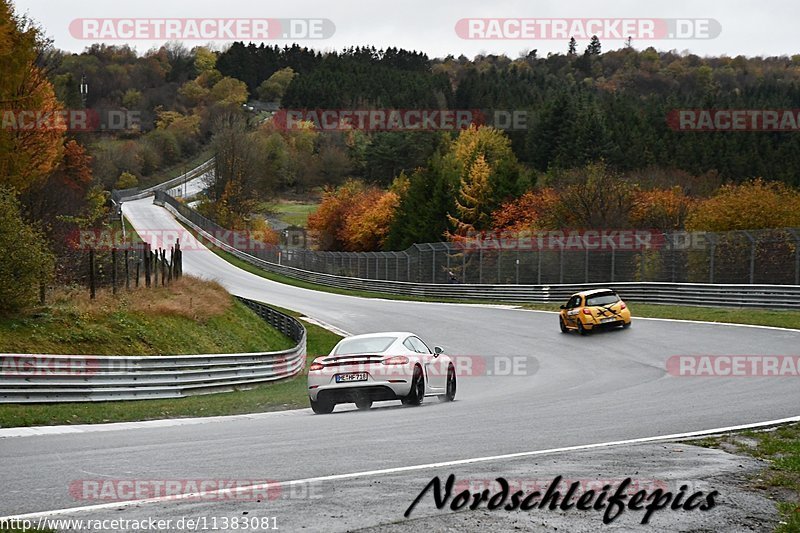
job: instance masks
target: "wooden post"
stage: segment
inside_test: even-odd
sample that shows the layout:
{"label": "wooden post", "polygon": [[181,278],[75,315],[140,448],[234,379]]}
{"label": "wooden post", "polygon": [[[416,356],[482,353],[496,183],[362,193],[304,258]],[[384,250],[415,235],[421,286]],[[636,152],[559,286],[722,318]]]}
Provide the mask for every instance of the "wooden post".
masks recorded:
{"label": "wooden post", "polygon": [[125,272],[125,286],[126,290],[130,290],[130,284],[129,261],[129,252],[127,248],[124,250]]}
{"label": "wooden post", "polygon": [[153,271],[154,283],[154,287],[158,287],[158,274],[159,260],[158,262],[159,254],[159,250],[157,249],[152,253],[153,261]]}
{"label": "wooden post", "polygon": [[173,277],[174,261],[174,247],[170,249],[170,259],[168,273],[168,281],[171,282]]}
{"label": "wooden post", "polygon": [[140,266],[142,262],[141,259],[137,259],[136,266],[136,271],[135,288],[139,289],[140,275]]}
{"label": "wooden post", "polygon": [[95,262],[94,249],[89,249],[89,270],[90,292],[90,299],[95,299],[96,295],[95,276]]}
{"label": "wooden post", "polygon": [[167,274],[166,269],[167,265],[166,260],[166,249],[161,249],[161,277],[162,287],[166,285]]}
{"label": "wooden post", "polygon": [[177,238],[175,248],[176,272],[176,278],[182,277],[182,253],[180,247],[180,242]]}
{"label": "wooden post", "polygon": [[144,246],[143,257],[145,272],[145,280],[146,288],[151,288],[151,273],[150,244],[146,242]]}
{"label": "wooden post", "polygon": [[112,294],[117,295],[117,249],[112,247]]}

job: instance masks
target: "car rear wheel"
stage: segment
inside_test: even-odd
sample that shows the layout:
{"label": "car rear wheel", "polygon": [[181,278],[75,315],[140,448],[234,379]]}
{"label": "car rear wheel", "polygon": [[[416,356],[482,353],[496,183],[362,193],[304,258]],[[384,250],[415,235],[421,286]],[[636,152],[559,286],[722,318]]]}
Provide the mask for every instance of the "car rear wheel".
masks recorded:
{"label": "car rear wheel", "polygon": [[630,321],[626,323],[625,324],[624,322],[622,327],[626,329],[630,327],[632,322]]}
{"label": "car rear wheel", "polygon": [[310,400],[311,408],[315,414],[328,414],[332,412],[335,406],[334,404],[330,402]]}
{"label": "car rear wheel", "polygon": [[401,400],[404,405],[418,405],[422,403],[424,396],[424,378],[422,374],[421,368],[417,366],[414,370],[410,394]]}
{"label": "car rear wheel", "polygon": [[578,318],[577,324],[579,333],[584,336],[588,335],[589,331],[584,326],[581,320],[579,319]]}
{"label": "car rear wheel", "polygon": [[361,410],[368,410],[372,407],[373,401],[369,399],[360,399],[355,402],[355,403],[358,409]]}
{"label": "car rear wheel", "polygon": [[559,323],[560,329],[562,333],[569,333],[569,330],[566,325],[562,316],[559,316]]}
{"label": "car rear wheel", "polygon": [[451,364],[448,369],[447,379],[446,386],[446,394],[438,396],[439,400],[443,402],[450,402],[454,400],[456,393],[457,388],[457,384],[455,372],[454,368]]}

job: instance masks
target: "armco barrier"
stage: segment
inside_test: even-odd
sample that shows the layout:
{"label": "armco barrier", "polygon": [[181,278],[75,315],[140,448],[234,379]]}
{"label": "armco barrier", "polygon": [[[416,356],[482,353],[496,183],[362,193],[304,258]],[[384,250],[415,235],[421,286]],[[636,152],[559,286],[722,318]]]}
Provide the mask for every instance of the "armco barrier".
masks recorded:
{"label": "armco barrier", "polygon": [[[620,282],[593,284],[515,285],[462,284],[430,284],[355,278],[309,271],[265,261],[235,248],[215,238],[184,215],[191,215],[196,220],[202,217],[190,208],[178,202],[166,193],[157,191],[155,201],[169,210],[183,223],[203,235],[205,240],[247,262],[267,271],[329,287],[450,300],[463,300],[520,303],[564,303],[573,292],[593,288],[615,288],[624,299],[634,302],[665,304],[710,306],[755,307],[781,309],[800,309],[800,285],[712,284],[656,282]],[[204,223],[208,228],[223,229],[206,219]]]}
{"label": "armco barrier", "polygon": [[132,201],[142,199],[153,194],[157,191],[166,191],[192,180],[204,174],[213,169],[216,163],[215,158],[211,158],[197,167],[180,176],[167,181],[145,189],[137,189],[139,188],[116,190],[112,191],[112,199],[115,204],[119,204],[126,201]]}
{"label": "armco barrier", "polygon": [[239,298],[247,306],[254,310],[260,317],[296,342],[294,348],[276,352],[205,355],[156,356],[136,357],[0,354],[0,403],[28,403],[73,402],[173,398],[227,391],[291,377],[304,370],[306,354],[306,329],[299,321],[258,302]]}

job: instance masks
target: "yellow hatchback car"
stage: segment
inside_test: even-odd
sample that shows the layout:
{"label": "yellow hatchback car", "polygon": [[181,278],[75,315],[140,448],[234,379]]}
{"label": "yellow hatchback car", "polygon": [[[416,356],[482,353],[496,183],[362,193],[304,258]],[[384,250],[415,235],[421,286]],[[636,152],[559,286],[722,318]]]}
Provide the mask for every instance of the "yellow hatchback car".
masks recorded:
{"label": "yellow hatchback car", "polygon": [[562,333],[567,333],[572,330],[576,330],[585,335],[594,330],[603,327],[610,327],[621,326],[625,329],[631,325],[631,314],[629,309],[616,292],[610,289],[596,289],[577,293],[572,296],[565,305],[560,306],[559,322]]}

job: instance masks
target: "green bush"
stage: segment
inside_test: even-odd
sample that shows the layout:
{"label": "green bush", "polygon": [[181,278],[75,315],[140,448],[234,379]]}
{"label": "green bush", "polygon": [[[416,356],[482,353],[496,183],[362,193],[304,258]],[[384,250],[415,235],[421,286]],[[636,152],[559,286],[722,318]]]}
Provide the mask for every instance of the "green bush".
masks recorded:
{"label": "green bush", "polygon": [[2,253],[0,257],[0,314],[19,310],[35,302],[39,292],[40,283],[49,281],[53,273],[54,259],[47,245],[45,237],[40,230],[25,222],[21,214],[19,203],[14,193],[7,189],[0,189],[0,249]]}

